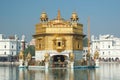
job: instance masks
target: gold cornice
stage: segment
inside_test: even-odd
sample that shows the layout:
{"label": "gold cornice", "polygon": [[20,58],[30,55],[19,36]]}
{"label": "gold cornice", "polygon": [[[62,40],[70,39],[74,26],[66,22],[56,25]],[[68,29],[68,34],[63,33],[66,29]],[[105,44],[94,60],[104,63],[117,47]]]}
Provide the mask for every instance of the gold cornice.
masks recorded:
{"label": "gold cornice", "polygon": [[49,35],[47,36],[51,35],[49,36],[60,35],[71,35],[75,36],[73,35],[85,37],[85,35],[83,34],[69,33],[58,33],[60,34],[56,33],[44,33],[42,34],[37,34],[33,35],[34,38],[38,36],[45,36]]}

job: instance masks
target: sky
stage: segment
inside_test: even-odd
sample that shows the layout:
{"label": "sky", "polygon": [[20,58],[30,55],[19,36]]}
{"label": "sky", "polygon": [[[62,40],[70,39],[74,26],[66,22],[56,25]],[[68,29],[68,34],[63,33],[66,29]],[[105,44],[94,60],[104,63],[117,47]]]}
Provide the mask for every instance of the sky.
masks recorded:
{"label": "sky", "polygon": [[33,38],[32,35],[35,34],[35,25],[40,22],[40,16],[42,12],[46,12],[48,16],[49,19],[53,19],[56,18],[58,9],[60,10],[62,18],[66,19],[64,20],[69,20],[71,16],[72,12],[76,12],[78,14],[79,18],[79,22],[83,24],[84,32],[84,34],[88,35],[87,34],[87,21],[88,15],[90,18],[90,29],[91,35],[95,35],[96,36],[100,35],[109,34],[113,35],[117,37],[120,37],[120,0],[0,0],[0,34],[3,34],[7,36],[13,35],[17,34],[21,39],[22,34],[26,36],[26,41],[28,41],[28,42]]}

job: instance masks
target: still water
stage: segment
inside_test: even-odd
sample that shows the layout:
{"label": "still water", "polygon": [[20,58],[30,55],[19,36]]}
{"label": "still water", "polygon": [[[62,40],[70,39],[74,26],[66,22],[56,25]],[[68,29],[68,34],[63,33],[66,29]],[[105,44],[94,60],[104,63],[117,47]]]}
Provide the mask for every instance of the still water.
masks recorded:
{"label": "still water", "polygon": [[0,65],[0,80],[120,80],[120,63],[102,63],[101,65],[100,63],[100,68],[92,69],[53,69],[45,70],[29,69],[31,70],[27,69],[21,69],[16,66],[10,65]]}

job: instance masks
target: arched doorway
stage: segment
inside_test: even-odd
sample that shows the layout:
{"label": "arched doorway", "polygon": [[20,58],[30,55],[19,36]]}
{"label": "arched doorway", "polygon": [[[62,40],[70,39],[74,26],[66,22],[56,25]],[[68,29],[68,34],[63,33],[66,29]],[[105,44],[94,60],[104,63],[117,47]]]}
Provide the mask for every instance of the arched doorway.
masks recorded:
{"label": "arched doorway", "polygon": [[111,60],[113,59],[109,58],[109,62],[113,61]]}
{"label": "arched doorway", "polygon": [[117,57],[116,56],[115,61],[119,61],[119,58]]}
{"label": "arched doorway", "polygon": [[50,59],[50,63],[51,67],[67,67],[68,61],[68,57],[65,55],[53,55]]}
{"label": "arched doorway", "polygon": [[105,61],[104,57],[103,59],[102,57],[102,61]]}
{"label": "arched doorway", "polygon": [[53,62],[60,62],[58,61],[63,62],[65,61],[65,56],[63,55],[57,55],[53,56]]}

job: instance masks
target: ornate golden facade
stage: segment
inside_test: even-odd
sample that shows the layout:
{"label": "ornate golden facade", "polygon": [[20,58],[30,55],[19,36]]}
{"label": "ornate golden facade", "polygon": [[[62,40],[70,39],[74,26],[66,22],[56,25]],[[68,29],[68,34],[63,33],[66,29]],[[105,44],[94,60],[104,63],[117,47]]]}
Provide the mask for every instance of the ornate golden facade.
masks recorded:
{"label": "ornate golden facade", "polygon": [[[43,60],[44,58],[45,53],[48,53],[49,54],[51,58],[56,56],[56,57],[60,57],[61,54],[62,56],[62,58],[63,58],[63,54],[64,56],[64,57],[68,57],[68,59],[70,58],[69,55],[71,53],[73,53],[76,60],[82,57],[81,50],[82,52],[83,46],[83,36],[84,38],[83,31],[83,24],[79,23],[79,18],[77,14],[78,13],[73,12],[71,17],[70,20],[66,20],[62,18],[60,14],[60,10],[58,10],[58,13],[56,18],[51,20],[49,20],[47,15],[44,11],[41,15],[40,18],[40,23],[36,24],[35,30],[35,34],[33,36],[35,39],[35,46],[36,52],[35,54],[36,60]],[[66,60],[64,59],[63,59],[60,60]],[[58,58],[54,58],[56,59]]]}
{"label": "ornate golden facade", "polygon": [[76,13],[72,13],[71,20],[72,21],[67,21],[62,18],[61,19],[60,11],[58,11],[58,13],[57,18],[52,20],[48,20],[47,14],[44,12],[42,13],[40,18],[41,22],[37,24],[36,25],[36,29],[34,37],[36,40],[36,47],[35,45],[37,51],[38,50],[55,50],[59,51],[68,50],[82,50],[83,48],[83,25],[79,23],[78,24],[78,19],[79,19]]}

